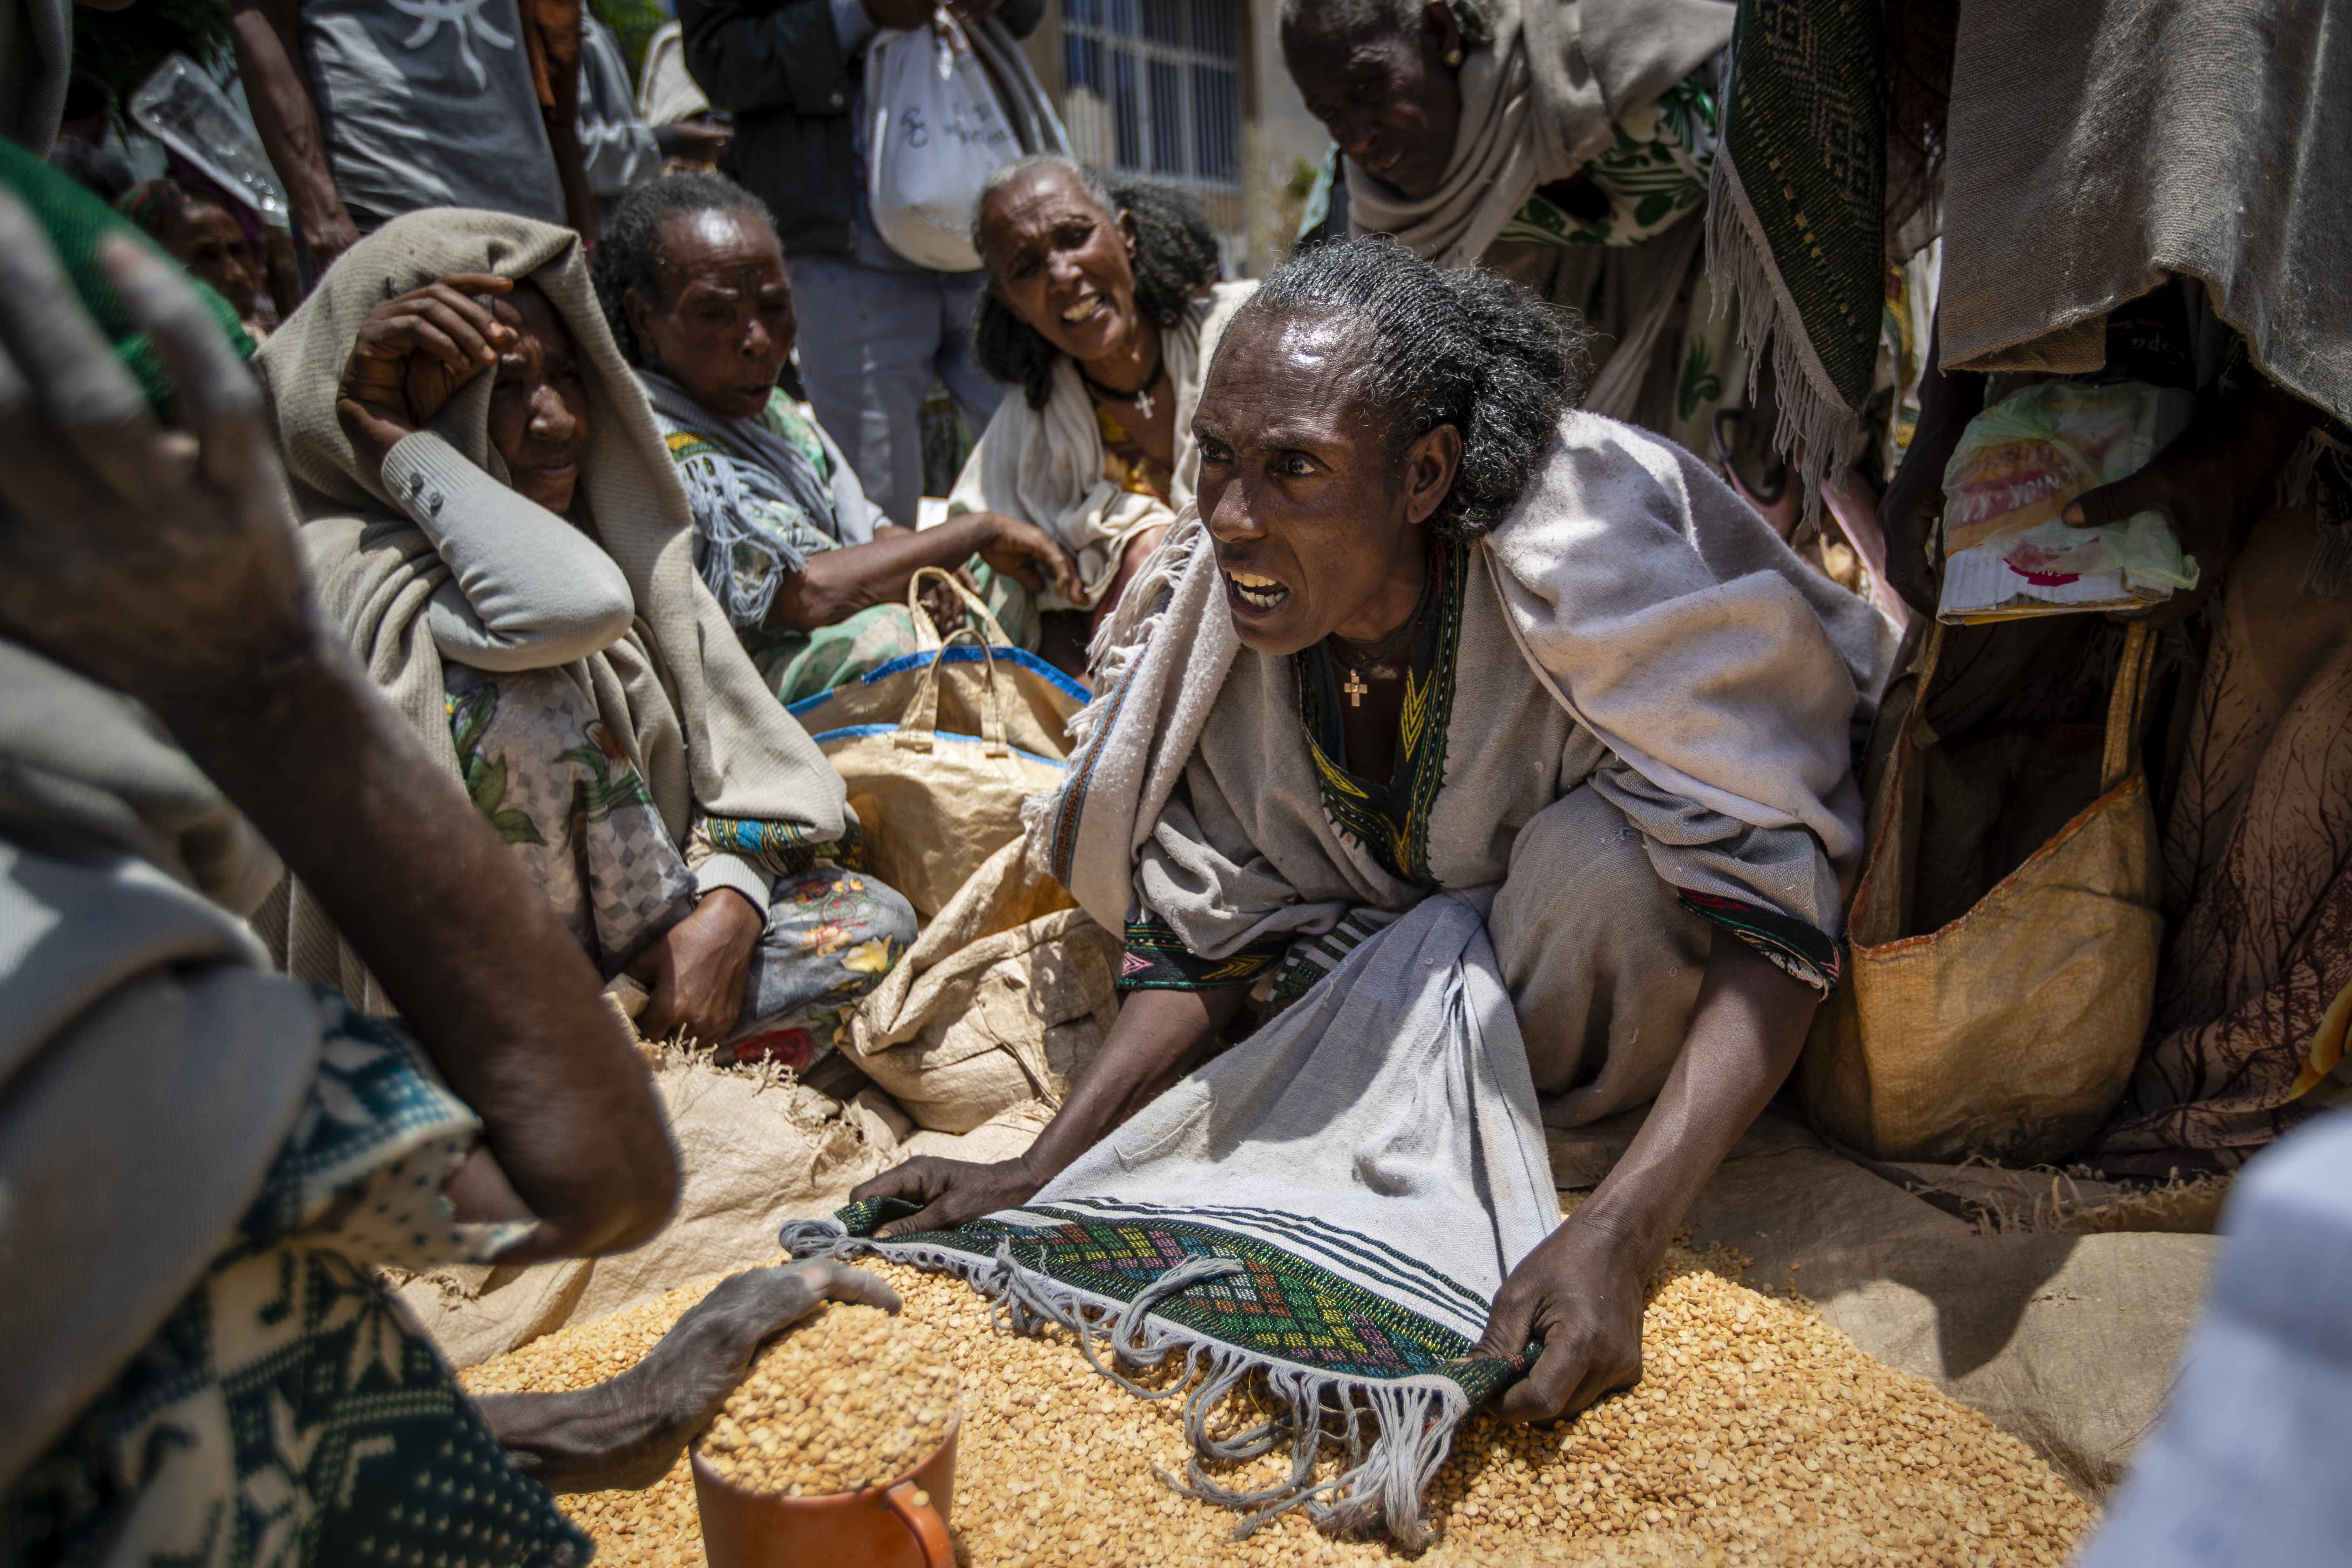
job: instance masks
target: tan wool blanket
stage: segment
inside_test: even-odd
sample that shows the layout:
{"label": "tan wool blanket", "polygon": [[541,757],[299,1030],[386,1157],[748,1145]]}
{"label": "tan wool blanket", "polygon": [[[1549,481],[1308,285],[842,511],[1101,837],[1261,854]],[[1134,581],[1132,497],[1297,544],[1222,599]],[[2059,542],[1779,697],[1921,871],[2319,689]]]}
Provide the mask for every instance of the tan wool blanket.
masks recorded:
{"label": "tan wool blanket", "polygon": [[2054,6],[2026,0],[1973,0],[1960,9],[1952,81],[1940,314],[1941,361],[1948,369],[2095,371],[2105,361],[2104,314],[2178,273],[2203,280],[2221,315],[2244,334],[2258,367],[2274,381],[2342,420],[2352,414],[2352,193],[2344,165],[2352,146],[2352,32],[2340,7],[2303,0],[2104,0]]}
{"label": "tan wool blanket", "polygon": [[1129,540],[1146,529],[1169,525],[1193,497],[1201,461],[1190,423],[1223,328],[1257,285],[1249,281],[1214,286],[1207,298],[1192,300],[1180,324],[1160,331],[1169,387],[1175,398],[1176,456],[1170,504],[1122,489],[1105,476],[1103,446],[1093,400],[1074,361],[1063,355],[1054,367],[1052,392],[1044,409],[1033,409],[1018,392],[1004,398],[968,459],[949,498],[947,516],[988,510],[1030,522],[1054,536],[1076,559],[1084,595],[1075,605],[1050,592],[1040,600],[1042,609],[1094,609],[1116,580]]}

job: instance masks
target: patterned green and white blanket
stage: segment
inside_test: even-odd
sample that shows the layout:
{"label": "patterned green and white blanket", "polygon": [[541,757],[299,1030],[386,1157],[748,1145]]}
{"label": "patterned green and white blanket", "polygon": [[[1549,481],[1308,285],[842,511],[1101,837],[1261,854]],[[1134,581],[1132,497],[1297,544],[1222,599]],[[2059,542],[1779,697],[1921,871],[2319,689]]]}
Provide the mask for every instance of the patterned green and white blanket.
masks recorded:
{"label": "patterned green and white blanket", "polygon": [[[1439,893],[1361,942],[1329,977],[1249,1040],[1180,1082],[1024,1205],[958,1228],[877,1242],[864,1238],[903,1209],[855,1205],[834,1219],[787,1226],[782,1240],[797,1256],[866,1252],[959,1272],[1025,1332],[1050,1322],[1072,1329],[1096,1368],[1143,1397],[1184,1396],[1193,1455],[1184,1490],[1250,1513],[1241,1531],[1296,1508],[1330,1529],[1383,1527],[1410,1547],[1428,1539],[1419,1503],[1462,1417],[1517,1375],[1528,1360],[1468,1359],[1502,1280],[1559,1222],[1548,1156],[1517,1021],[1476,903]],[[1213,1433],[1211,1415],[1251,1376],[1286,1414],[1240,1433]],[[1289,1444],[1288,1479],[1246,1492],[1222,1485],[1207,1465],[1259,1457]],[[1180,1361],[1187,1375],[1149,1391],[1125,1374]],[[1318,1480],[1314,1465],[1328,1447],[1343,1456],[1338,1472]]]}

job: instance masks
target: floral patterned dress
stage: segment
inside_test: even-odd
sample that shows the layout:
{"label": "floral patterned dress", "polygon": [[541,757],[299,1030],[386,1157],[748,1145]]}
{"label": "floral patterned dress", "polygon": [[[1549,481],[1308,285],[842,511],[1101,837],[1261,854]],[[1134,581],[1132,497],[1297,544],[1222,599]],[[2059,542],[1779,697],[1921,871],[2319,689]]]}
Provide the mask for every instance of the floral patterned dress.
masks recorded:
{"label": "floral patterned dress", "polygon": [[915,937],[915,914],[896,892],[856,871],[856,841],[812,845],[771,824],[701,817],[683,851],[672,841],[645,781],[598,714],[593,697],[564,668],[492,674],[451,662],[443,667],[449,722],[468,793],[604,975],[617,975],[646,945],[690,913],[702,891],[694,868],[719,854],[752,860],[772,875],[767,925],[751,956],[741,1021],[718,1050],[735,1060],[776,1058],[799,1070],[830,1050],[847,1010],[879,981]]}

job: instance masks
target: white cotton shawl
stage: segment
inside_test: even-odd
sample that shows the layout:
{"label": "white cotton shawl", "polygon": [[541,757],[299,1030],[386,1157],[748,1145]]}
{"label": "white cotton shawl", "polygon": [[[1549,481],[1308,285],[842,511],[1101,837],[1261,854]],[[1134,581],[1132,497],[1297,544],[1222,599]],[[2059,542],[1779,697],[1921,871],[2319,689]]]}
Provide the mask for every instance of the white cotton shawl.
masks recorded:
{"label": "white cotton shawl", "polygon": [[1352,233],[1392,235],[1420,256],[1449,268],[1478,266],[1492,243],[1538,186],[1570,177],[1612,141],[1615,119],[1647,103],[1729,45],[1736,9],[1717,0],[1499,0],[1489,43],[1469,52],[1458,73],[1462,111],[1453,153],[1439,188],[1426,198],[1410,199],[1352,162],[1345,163]]}
{"label": "white cotton shawl", "polygon": [[[1473,550],[1492,574],[1528,664],[1564,708],[1634,770],[1662,789],[1755,827],[1809,829],[1843,875],[1862,850],[1862,801],[1851,771],[1852,735],[1872,716],[1895,653],[1895,631],[1867,604],[1809,569],[1729,487],[1676,444],[1598,415],[1571,410],[1536,477],[1509,517]],[[1139,578],[1098,645],[1095,701],[1073,726],[1082,740],[1061,789],[1030,802],[1031,852],[1099,922],[1123,925],[1132,904],[1135,857],[1178,788],[1240,645],[1197,511],[1191,508]]]}
{"label": "white cotton shawl", "polygon": [[1105,477],[1102,443],[1092,398],[1074,361],[1064,355],[1055,363],[1052,392],[1045,409],[1032,409],[1017,390],[1003,400],[969,458],[948,501],[948,516],[990,510],[1033,523],[1055,537],[1076,558],[1084,596],[1075,606],[1050,592],[1040,601],[1043,609],[1094,609],[1116,580],[1128,541],[1145,529],[1168,525],[1192,500],[1198,479],[1199,453],[1189,425],[1218,341],[1233,315],[1256,287],[1255,281],[1215,285],[1207,298],[1192,300],[1181,323],[1161,332],[1162,354],[1176,410],[1176,457],[1170,505],[1123,490]]}

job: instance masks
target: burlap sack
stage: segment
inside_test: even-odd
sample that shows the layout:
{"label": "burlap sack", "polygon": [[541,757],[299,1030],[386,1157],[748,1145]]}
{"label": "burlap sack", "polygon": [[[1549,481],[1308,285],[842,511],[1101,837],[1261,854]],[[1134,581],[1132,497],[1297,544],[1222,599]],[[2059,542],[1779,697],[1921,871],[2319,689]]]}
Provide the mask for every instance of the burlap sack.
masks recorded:
{"label": "burlap sack", "polygon": [[990,855],[870,996],[850,1015],[848,1055],[926,1128],[961,1134],[1025,1101],[1058,1106],[1069,1085],[1094,1058],[1116,1015],[1120,939],[1076,907],[1060,885],[1029,867],[1018,837]]}
{"label": "burlap sack", "polygon": [[1870,855],[1849,909],[1850,975],[1817,1016],[1797,1073],[1813,1123],[1833,1138],[1878,1159],[1953,1161],[1976,1153],[2021,1166],[2062,1158],[2098,1129],[2126,1086],[2150,1013],[2163,925],[2157,905],[2160,864],[2151,801],[2134,743],[2153,639],[2143,623],[2127,633],[2105,727],[2095,799],[1956,918],[1937,925],[1941,892],[1923,872],[1943,850],[1922,827],[1930,790],[1982,796],[1988,828],[2028,807],[1943,763],[1919,711],[1945,633],[1937,626],[1911,695],[1892,695],[1879,723],[1896,727],[1873,807]]}
{"label": "burlap sack", "polygon": [[678,1211],[660,1235],[633,1251],[606,1258],[559,1260],[526,1267],[454,1266],[408,1281],[396,1293],[402,1306],[456,1367],[470,1366],[572,1322],[614,1312],[694,1280],[758,1265],[776,1258],[778,1229],[786,1219],[824,1217],[846,1200],[850,1187],[898,1162],[896,1148],[866,1139],[840,1104],[772,1072],[714,1069],[706,1054],[671,1060],[654,1075],[686,1177]]}

